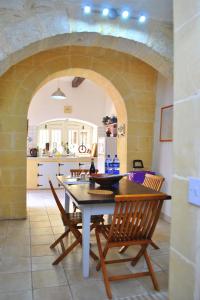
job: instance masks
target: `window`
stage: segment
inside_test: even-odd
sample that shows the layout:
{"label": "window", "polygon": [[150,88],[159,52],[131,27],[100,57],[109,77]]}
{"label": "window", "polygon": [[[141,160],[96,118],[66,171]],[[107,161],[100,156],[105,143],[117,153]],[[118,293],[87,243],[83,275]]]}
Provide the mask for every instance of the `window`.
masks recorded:
{"label": "window", "polygon": [[69,147],[71,152],[77,152],[78,146],[78,130],[70,129],[68,131],[68,141]]}
{"label": "window", "polygon": [[52,149],[57,149],[58,151],[62,150],[61,141],[61,129],[52,129],[51,132],[51,149],[54,150]]}
{"label": "window", "polygon": [[44,149],[46,145],[46,143],[50,142],[49,141],[49,131],[46,129],[40,129],[39,132],[39,148]]}

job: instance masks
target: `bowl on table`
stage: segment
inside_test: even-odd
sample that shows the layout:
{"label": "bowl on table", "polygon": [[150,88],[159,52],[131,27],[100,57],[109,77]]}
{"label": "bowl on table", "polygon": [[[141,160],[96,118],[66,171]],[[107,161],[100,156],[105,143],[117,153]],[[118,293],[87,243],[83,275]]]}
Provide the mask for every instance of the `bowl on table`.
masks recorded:
{"label": "bowl on table", "polygon": [[107,187],[117,184],[123,177],[128,175],[127,173],[125,174],[110,175],[108,174],[95,174],[91,175],[92,180],[96,183],[103,187]]}

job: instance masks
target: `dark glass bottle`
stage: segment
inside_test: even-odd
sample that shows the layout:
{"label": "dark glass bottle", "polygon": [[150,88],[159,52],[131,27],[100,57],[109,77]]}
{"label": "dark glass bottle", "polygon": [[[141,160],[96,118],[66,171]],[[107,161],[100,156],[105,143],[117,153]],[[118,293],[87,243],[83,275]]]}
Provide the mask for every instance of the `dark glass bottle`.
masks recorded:
{"label": "dark glass bottle", "polygon": [[91,161],[90,172],[89,170],[90,174],[91,175],[95,173],[95,169],[94,160],[93,158]]}

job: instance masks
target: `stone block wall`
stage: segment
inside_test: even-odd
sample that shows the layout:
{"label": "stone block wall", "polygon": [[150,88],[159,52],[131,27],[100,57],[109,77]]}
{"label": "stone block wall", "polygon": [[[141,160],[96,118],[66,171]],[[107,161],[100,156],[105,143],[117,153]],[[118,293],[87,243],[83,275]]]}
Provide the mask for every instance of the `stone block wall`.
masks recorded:
{"label": "stone block wall", "polygon": [[200,178],[200,120],[200,78],[199,74],[200,66],[200,43],[198,42],[200,38],[200,2],[197,0],[190,2],[183,0],[174,0],[174,7],[175,29],[175,84],[174,129],[174,166],[172,219],[171,242],[170,281],[170,294],[169,298],[172,300],[200,300],[200,208],[188,203],[189,180],[189,176]]}

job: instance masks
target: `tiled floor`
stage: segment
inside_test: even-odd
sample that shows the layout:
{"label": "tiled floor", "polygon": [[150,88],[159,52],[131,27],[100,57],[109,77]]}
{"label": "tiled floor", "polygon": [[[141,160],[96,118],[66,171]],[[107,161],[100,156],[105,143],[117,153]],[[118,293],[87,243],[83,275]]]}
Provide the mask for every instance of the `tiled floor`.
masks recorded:
{"label": "tiled floor", "polygon": [[[50,250],[49,246],[64,229],[61,222],[59,214],[49,191],[30,191],[28,194],[28,219],[19,221],[0,221],[0,300],[89,300],[102,300],[107,299],[101,275],[101,272],[96,272],[95,267],[95,263],[91,260],[91,275],[89,279],[83,279],[81,272],[81,247],[76,247],[61,264],[54,267],[51,263],[59,250],[54,251]],[[159,244],[160,250],[149,249],[149,251],[161,289],[159,293],[153,290],[151,279],[149,277],[137,279],[115,282],[111,284],[113,299],[154,300],[158,299],[167,300],[168,280],[169,231],[169,224],[161,220],[158,225],[153,239]],[[120,272],[127,271],[142,270],[146,268],[144,261],[140,261],[138,265],[134,268],[128,264],[124,266],[120,264],[116,266],[110,265],[109,269],[116,273],[120,270]],[[98,254],[95,242],[95,237],[93,234],[92,239],[92,246],[94,251]],[[131,246],[124,255],[133,254],[134,249]],[[60,198],[64,199],[64,193],[61,189],[58,193]],[[111,256],[120,256],[117,252],[112,251]]]}

